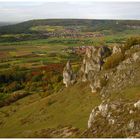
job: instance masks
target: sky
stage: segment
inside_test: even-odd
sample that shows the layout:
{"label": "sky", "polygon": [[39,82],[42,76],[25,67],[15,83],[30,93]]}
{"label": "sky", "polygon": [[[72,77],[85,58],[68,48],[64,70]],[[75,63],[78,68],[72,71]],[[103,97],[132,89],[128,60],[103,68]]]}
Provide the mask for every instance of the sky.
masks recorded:
{"label": "sky", "polygon": [[122,1],[124,2],[118,1],[105,1],[85,0],[18,0],[0,0],[0,22],[20,22],[29,20],[34,19],[42,19],[63,18],[71,18],[78,19],[76,18],[85,19],[135,19],[140,20],[140,1]]}

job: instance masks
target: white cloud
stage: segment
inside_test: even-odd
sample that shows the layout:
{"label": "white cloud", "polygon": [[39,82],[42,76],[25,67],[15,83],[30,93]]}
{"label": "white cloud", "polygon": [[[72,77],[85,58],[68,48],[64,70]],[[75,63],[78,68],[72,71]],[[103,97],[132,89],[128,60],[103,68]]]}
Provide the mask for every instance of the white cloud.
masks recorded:
{"label": "white cloud", "polygon": [[81,18],[106,19],[140,19],[140,2],[91,2],[45,2],[41,1],[35,2],[27,1],[29,2],[0,2],[0,20],[3,21],[21,21],[33,19],[44,18]]}

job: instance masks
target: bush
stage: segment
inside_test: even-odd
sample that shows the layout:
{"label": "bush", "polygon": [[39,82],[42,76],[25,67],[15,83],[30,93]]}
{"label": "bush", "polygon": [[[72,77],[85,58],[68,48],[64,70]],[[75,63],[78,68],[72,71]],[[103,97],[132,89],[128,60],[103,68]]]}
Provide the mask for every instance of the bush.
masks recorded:
{"label": "bush", "polygon": [[7,93],[10,92],[11,92],[22,89],[22,86],[20,85],[21,84],[16,81],[13,82],[4,87],[3,92]]}
{"label": "bush", "polygon": [[32,78],[32,82],[35,82],[42,81],[42,76],[44,75],[40,74],[38,75],[34,75]]}
{"label": "bush", "polygon": [[27,92],[19,92],[17,93],[13,93],[8,95],[8,94],[3,95],[5,96],[3,100],[0,101],[0,107],[7,105],[9,105],[14,102],[30,94]]}
{"label": "bush", "polygon": [[38,81],[39,82],[29,82],[25,85],[25,89],[28,91],[37,91],[42,90],[42,82]]}
{"label": "bush", "polygon": [[130,38],[126,41],[126,42],[124,46],[124,50],[127,50],[131,48],[131,46],[135,45],[140,44],[140,37],[132,37]]}
{"label": "bush", "polygon": [[123,53],[116,53],[107,58],[107,61],[104,63],[103,68],[104,69],[108,69],[113,68],[118,65],[121,61],[123,61],[125,57]]}

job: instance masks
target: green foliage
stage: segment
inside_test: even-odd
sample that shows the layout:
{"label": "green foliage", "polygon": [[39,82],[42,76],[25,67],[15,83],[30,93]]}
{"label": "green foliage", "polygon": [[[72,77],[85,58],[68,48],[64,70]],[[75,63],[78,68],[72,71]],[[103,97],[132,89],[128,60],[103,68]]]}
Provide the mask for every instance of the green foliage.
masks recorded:
{"label": "green foliage", "polygon": [[12,92],[18,90],[22,89],[22,85],[16,81],[13,82],[4,87],[3,92],[6,93]]}
{"label": "green foliage", "polygon": [[6,105],[9,105],[14,102],[17,101],[17,100],[22,98],[30,94],[31,93],[21,91],[20,92],[16,92],[12,94],[8,94],[4,93],[2,94],[4,95],[0,94],[0,107],[2,107]]}
{"label": "green foliage", "polygon": [[42,79],[43,74],[38,74],[40,75],[36,75],[32,77],[32,81],[35,82],[43,80]]}
{"label": "green foliage", "polygon": [[8,95],[9,94],[4,93],[0,93],[0,101],[2,101],[6,99]]}
{"label": "green foliage", "polygon": [[108,69],[113,68],[119,64],[120,62],[124,60],[124,58],[125,58],[123,53],[117,53],[113,54],[107,58],[106,62],[103,64],[103,69]]}
{"label": "green foliage", "polygon": [[135,45],[140,44],[140,37],[132,37],[128,39],[127,40],[125,44],[124,49],[125,50],[127,50],[131,48],[131,46]]}
{"label": "green foliage", "polygon": [[62,26],[54,26],[42,25],[44,26],[40,25],[42,26],[34,26],[29,29],[33,31],[43,32],[47,31],[48,32],[60,31],[64,29],[64,27]]}

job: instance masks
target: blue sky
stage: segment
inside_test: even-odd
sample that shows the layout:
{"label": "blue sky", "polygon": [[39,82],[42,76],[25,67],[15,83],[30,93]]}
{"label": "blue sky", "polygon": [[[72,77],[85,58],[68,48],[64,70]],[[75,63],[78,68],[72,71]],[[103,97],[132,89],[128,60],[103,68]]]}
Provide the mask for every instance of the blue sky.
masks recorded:
{"label": "blue sky", "polygon": [[93,19],[139,19],[140,21],[140,2],[118,2],[106,2],[87,0],[88,1],[82,0],[73,1],[75,0],[68,1],[64,0],[37,0],[26,0],[22,1],[22,0],[20,2],[16,0],[12,1],[13,0],[0,0],[0,22],[5,21],[19,22],[34,19],[58,18],[72,18]]}

